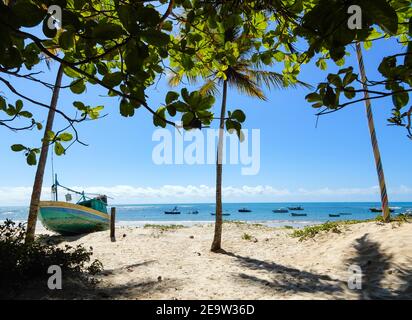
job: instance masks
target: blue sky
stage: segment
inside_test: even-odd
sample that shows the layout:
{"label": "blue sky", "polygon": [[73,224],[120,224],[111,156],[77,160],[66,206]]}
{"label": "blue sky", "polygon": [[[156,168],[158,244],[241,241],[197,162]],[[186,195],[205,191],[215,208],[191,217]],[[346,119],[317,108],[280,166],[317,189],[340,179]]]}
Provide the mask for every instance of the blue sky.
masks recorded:
{"label": "blue sky", "polygon": [[[343,110],[320,118],[316,129],[315,110],[303,99],[309,91],[302,89],[288,89],[280,91],[266,91],[268,101],[264,102],[239,95],[235,90],[229,90],[228,109],[243,109],[248,117],[243,128],[260,130],[260,171],[257,175],[247,176],[241,175],[241,165],[224,165],[224,200],[229,202],[262,201],[379,201],[377,179],[363,102]],[[104,105],[107,116],[97,121],[83,123],[78,126],[80,137],[88,146],[74,145],[64,157],[54,156],[54,166],[62,184],[86,189],[90,191],[105,192],[113,196],[116,203],[212,202],[215,179],[215,165],[155,165],[152,159],[152,151],[157,142],[152,142],[152,135],[155,129],[151,117],[145,109],[139,109],[133,118],[124,118],[119,115],[117,98],[104,97],[107,93],[96,86],[88,86],[86,93],[78,97],[66,89],[61,93],[58,107],[73,115],[72,101],[80,100],[91,105]],[[410,167],[412,155],[412,141],[407,140],[405,129],[387,126],[386,119],[390,116],[391,99],[373,101],[375,121],[389,193],[390,201],[410,201],[412,197],[412,171]],[[0,142],[0,205],[27,204],[36,168],[26,165],[24,155],[10,151],[10,145],[16,143],[39,145],[41,133],[36,131],[15,133],[0,127],[2,138]],[[399,49],[392,41],[377,42],[370,51],[364,52],[368,77],[372,79],[379,79],[376,69],[383,56],[389,55]],[[13,80],[14,85],[25,94],[46,103],[50,101],[51,91],[32,83]],[[312,63],[302,67],[301,80],[315,85],[326,78],[328,72],[334,72],[338,68],[330,63],[327,71],[321,71]],[[170,89],[163,77],[155,87],[147,90],[148,104],[156,109],[164,100],[165,93]],[[47,199],[51,178],[51,169],[49,160],[44,181],[45,191],[43,197]],[[51,71],[44,70],[43,79],[53,83],[58,64],[53,63]],[[26,103],[39,120],[45,119],[46,112]],[[12,101],[16,99],[1,83],[0,92]],[[352,49],[352,57],[348,58],[346,64],[357,66]],[[65,122],[57,117],[55,128],[61,128]],[[70,80],[64,77],[63,84],[68,84]],[[219,95],[215,106],[220,107]]]}

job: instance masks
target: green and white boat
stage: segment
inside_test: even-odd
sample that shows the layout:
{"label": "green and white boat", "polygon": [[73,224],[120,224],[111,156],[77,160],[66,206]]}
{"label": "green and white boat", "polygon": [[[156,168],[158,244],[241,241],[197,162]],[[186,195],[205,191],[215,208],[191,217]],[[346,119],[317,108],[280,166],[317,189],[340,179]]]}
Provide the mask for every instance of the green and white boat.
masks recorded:
{"label": "green and white boat", "polygon": [[98,196],[94,198],[87,199],[84,192],[79,192],[63,187],[66,189],[81,195],[81,199],[76,204],[62,201],[57,201],[57,186],[62,186],[58,184],[56,178],[56,182],[53,186],[52,190],[55,196],[55,201],[40,201],[39,206],[39,217],[41,222],[47,229],[63,235],[74,235],[106,230],[110,228],[110,217],[107,211],[107,197],[103,195]]}

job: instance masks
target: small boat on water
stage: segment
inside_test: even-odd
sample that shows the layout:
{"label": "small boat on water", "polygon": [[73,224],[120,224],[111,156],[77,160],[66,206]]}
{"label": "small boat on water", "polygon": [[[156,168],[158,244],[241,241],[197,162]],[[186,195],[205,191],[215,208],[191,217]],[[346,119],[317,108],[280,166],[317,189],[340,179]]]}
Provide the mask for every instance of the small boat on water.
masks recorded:
{"label": "small boat on water", "polygon": [[[222,213],[222,216],[229,216],[232,214],[228,213],[224,213],[226,212]],[[213,213],[209,213],[214,216],[217,214],[215,213],[211,212]]]}
{"label": "small boat on water", "polygon": [[164,211],[165,214],[181,214],[181,213],[178,209],[176,205],[171,211]]}
{"label": "small boat on water", "polygon": [[277,213],[288,213],[289,211],[288,209],[284,208],[280,208],[278,209],[272,210],[272,212]]}
{"label": "small boat on water", "polygon": [[252,210],[246,208],[242,208],[237,211],[239,212],[252,212]]}
{"label": "small boat on water", "polygon": [[329,217],[340,217],[340,214],[329,214]]}
{"label": "small boat on water", "polygon": [[303,216],[307,216],[307,214],[305,213],[291,213],[291,216],[296,216],[294,217]]}
{"label": "small boat on water", "polygon": [[195,211],[189,211],[188,214],[199,214],[199,211],[197,210],[193,210]]}
{"label": "small boat on water", "polygon": [[[107,196],[103,195],[99,195],[93,198],[87,198],[85,192],[78,192],[62,186],[58,183],[56,178],[52,188],[52,192],[54,196],[54,201],[39,201],[39,218],[42,223],[47,229],[58,233],[62,235],[74,235],[94,232],[108,230],[110,226],[110,217],[107,211]],[[58,201],[57,188],[59,186],[77,194],[81,195],[81,198],[76,204],[62,201]],[[66,198],[71,199],[71,196]]]}
{"label": "small boat on water", "polygon": [[[382,208],[369,208],[369,211],[372,212],[377,213],[382,212]],[[395,211],[395,209],[391,208],[389,208],[389,210],[391,213]]]}
{"label": "small boat on water", "polygon": [[288,207],[289,210],[298,211],[304,210],[305,209],[301,206],[296,206],[298,207]]}

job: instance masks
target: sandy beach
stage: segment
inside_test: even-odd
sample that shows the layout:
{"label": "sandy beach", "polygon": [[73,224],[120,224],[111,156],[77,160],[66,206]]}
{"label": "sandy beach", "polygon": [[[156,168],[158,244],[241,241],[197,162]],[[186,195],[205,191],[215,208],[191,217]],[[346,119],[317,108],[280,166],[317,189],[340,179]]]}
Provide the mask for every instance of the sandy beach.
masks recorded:
{"label": "sandy beach", "polygon": [[[157,228],[128,227],[124,226],[116,228],[116,242],[110,242],[109,232],[100,232],[78,237],[66,237],[60,245],[73,245],[82,244],[93,247],[94,256],[104,264],[104,272],[97,277],[98,283],[94,290],[87,287],[63,290],[63,298],[98,299],[371,299],[412,298],[412,224],[366,222],[340,227],[341,233],[328,232],[318,235],[314,238],[302,241],[290,236],[293,230],[235,223],[224,223],[223,244],[226,253],[216,254],[209,251],[213,233],[213,224],[201,225],[164,231]],[[362,270],[362,289],[348,289],[349,265],[359,265]]]}

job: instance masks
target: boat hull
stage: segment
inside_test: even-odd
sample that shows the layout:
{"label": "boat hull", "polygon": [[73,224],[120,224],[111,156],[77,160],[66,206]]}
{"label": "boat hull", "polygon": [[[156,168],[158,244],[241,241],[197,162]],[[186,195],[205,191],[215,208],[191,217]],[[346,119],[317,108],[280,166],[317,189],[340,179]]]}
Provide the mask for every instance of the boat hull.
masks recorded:
{"label": "boat hull", "polygon": [[47,229],[63,235],[74,235],[100,231],[108,230],[110,226],[110,216],[106,213],[89,208],[80,205],[63,202],[51,201],[41,201],[39,204],[39,217],[41,222]]}

